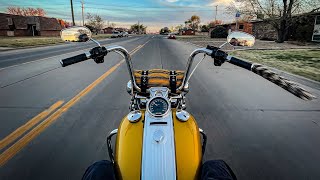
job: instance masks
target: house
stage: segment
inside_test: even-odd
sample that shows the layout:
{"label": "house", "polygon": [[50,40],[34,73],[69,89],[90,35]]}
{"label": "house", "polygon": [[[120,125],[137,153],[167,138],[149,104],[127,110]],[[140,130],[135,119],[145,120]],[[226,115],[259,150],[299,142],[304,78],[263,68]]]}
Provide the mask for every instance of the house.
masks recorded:
{"label": "house", "polygon": [[106,34],[112,34],[114,30],[114,28],[112,27],[108,27],[103,29],[105,35]]}
{"label": "house", "polygon": [[[320,42],[320,12],[311,12],[313,13],[308,13],[300,14],[292,16],[292,19],[294,23],[289,26],[287,35],[286,40],[311,41]],[[276,40],[277,38],[277,32],[275,28],[269,23],[265,21],[257,21],[255,22],[251,22],[253,25],[253,33],[252,33],[257,39],[268,40]]]}
{"label": "house", "polygon": [[220,25],[222,26],[228,30],[230,29],[232,31],[237,31],[235,30],[245,32],[251,34],[252,34],[252,24],[251,22],[247,22],[241,21],[242,22],[234,23],[236,22],[225,24]]}
{"label": "house", "polygon": [[[320,42],[320,12],[314,12],[310,13],[306,13],[292,16],[293,22],[295,22],[288,27],[288,31],[287,35],[286,40],[311,41]],[[277,40],[278,33],[276,29],[271,25],[270,20],[256,20],[254,21],[246,22],[230,23],[219,25],[225,27],[228,32],[233,31],[240,31],[248,33],[254,35],[256,39],[267,40]],[[210,34],[214,28],[210,28],[209,33]]]}
{"label": "house", "polygon": [[179,30],[179,35],[195,35],[195,31],[192,29],[184,28]]}
{"label": "house", "polygon": [[60,32],[63,27],[56,18],[52,18],[37,16],[23,16],[0,13],[0,36],[59,36]]}

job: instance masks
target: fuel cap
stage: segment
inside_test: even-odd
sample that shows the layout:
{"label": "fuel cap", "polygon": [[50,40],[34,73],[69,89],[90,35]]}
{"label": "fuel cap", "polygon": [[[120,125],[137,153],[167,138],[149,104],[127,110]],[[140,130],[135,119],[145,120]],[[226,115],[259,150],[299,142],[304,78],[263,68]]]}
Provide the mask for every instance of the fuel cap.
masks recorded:
{"label": "fuel cap", "polygon": [[127,116],[127,118],[130,122],[135,123],[133,122],[138,122],[140,119],[142,115],[140,111],[138,110],[134,111],[131,111]]}
{"label": "fuel cap", "polygon": [[179,120],[183,122],[189,121],[188,120],[190,117],[190,115],[187,111],[181,110],[177,110],[176,112],[176,116],[178,119]]}

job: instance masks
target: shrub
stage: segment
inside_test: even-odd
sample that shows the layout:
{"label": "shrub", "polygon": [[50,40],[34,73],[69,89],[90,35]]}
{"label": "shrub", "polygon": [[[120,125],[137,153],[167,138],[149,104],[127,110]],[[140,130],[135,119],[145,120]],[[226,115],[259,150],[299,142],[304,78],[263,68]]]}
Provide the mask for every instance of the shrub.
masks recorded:
{"label": "shrub", "polygon": [[211,38],[226,38],[228,35],[227,29],[221,26],[218,26],[214,28],[211,32]]}
{"label": "shrub", "polygon": [[311,39],[311,37],[313,33],[313,26],[307,25],[301,25],[297,27],[295,36],[297,41],[303,42],[310,41]]}

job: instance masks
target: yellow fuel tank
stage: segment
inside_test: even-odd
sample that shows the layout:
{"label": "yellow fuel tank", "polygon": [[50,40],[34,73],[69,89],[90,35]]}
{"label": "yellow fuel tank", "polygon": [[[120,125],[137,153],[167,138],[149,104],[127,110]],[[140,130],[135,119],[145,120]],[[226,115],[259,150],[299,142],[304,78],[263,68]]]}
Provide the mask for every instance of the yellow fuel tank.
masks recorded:
{"label": "yellow fuel tank", "polygon": [[[141,171],[142,150],[143,142],[143,128],[144,116],[145,112],[143,109],[141,118],[137,123],[132,123],[125,117],[119,126],[118,131],[115,149],[115,166],[116,170],[117,178],[126,180],[128,179],[132,180],[136,180],[140,179]],[[177,119],[175,115],[175,109],[172,109],[174,127],[176,159],[176,169],[177,179],[198,179],[199,174],[201,165],[202,158],[201,141],[200,136],[199,129],[195,120],[193,116],[190,115],[189,121],[182,122]]]}

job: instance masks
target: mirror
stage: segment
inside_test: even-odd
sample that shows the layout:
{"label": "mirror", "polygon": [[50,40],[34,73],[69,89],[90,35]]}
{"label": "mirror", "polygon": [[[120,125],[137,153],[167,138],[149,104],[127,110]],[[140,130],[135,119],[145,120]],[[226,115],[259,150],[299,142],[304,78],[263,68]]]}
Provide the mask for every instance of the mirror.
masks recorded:
{"label": "mirror", "polygon": [[252,47],[254,45],[255,41],[255,37],[247,33],[236,31],[230,33],[227,38],[227,42],[231,45],[235,47]]}
{"label": "mirror", "polygon": [[85,42],[90,40],[92,36],[92,34],[90,30],[88,28],[84,27],[72,27],[68,28],[61,30],[60,34],[61,38],[63,41],[76,42]]}

